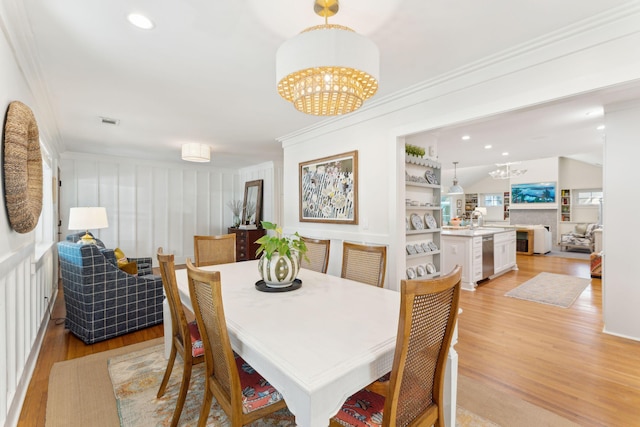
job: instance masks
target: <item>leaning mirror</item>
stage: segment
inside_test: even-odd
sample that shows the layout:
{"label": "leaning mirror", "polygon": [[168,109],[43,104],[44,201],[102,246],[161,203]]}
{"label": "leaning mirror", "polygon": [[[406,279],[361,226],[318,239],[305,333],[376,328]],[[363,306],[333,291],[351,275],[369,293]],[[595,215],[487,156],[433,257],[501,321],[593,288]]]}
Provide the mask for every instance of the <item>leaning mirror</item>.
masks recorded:
{"label": "leaning mirror", "polygon": [[244,207],[243,214],[242,224],[254,224],[259,227],[261,224],[262,202],[262,198],[263,180],[256,180],[252,181],[245,182],[244,202],[243,207]]}

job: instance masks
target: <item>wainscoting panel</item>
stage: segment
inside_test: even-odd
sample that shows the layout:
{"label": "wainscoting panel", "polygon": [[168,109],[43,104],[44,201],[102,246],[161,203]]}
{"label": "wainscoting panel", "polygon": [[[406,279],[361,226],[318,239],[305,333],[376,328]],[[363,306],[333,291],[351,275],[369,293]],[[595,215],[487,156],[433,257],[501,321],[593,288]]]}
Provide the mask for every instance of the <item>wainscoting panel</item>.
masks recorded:
{"label": "wainscoting panel", "polygon": [[39,260],[34,260],[34,245],[30,244],[0,261],[0,324],[0,334],[5,337],[0,342],[0,425],[16,425],[24,397],[32,374],[43,337],[43,332],[48,321],[47,302],[54,298],[54,270],[52,249],[43,254]]}
{"label": "wainscoting panel", "polygon": [[[154,258],[158,247],[163,247],[165,252],[174,254],[178,263],[184,263],[187,257],[193,258],[193,234],[223,234],[232,223],[232,214],[227,205],[228,201],[242,199],[244,191],[244,180],[240,181],[240,172],[186,163],[135,162],[131,159],[107,158],[68,153],[61,160],[61,193],[62,237],[72,232],[67,229],[69,208],[77,206],[104,206],[107,210],[109,229],[90,230],[109,247],[119,247],[129,256],[136,257],[149,256]],[[272,205],[269,193],[265,192],[265,199]],[[272,177],[272,165],[265,174]],[[264,171],[258,171],[254,173],[265,175]]]}

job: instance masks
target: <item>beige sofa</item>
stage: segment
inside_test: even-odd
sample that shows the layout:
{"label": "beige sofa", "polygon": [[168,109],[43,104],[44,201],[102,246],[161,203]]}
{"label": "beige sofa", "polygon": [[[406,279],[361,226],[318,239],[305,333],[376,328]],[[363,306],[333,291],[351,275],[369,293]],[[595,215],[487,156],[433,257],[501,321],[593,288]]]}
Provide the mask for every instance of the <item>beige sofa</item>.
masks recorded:
{"label": "beige sofa", "polygon": [[587,250],[590,252],[595,252],[595,230],[601,229],[601,225],[594,223],[588,224],[576,224],[573,232],[562,234],[559,246],[564,250]]}

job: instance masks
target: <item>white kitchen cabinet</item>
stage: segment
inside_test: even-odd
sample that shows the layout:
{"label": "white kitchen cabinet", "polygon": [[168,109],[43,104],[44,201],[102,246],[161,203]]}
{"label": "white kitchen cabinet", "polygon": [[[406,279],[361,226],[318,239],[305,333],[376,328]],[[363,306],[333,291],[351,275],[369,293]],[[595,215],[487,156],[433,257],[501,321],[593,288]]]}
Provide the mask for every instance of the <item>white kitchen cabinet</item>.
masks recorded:
{"label": "white kitchen cabinet", "polygon": [[445,274],[450,271],[457,265],[462,266],[462,273],[461,284],[463,289],[470,290],[475,290],[478,281],[482,279],[482,236],[477,236],[473,237],[448,235],[445,234],[441,236],[442,242],[442,270]]}
{"label": "white kitchen cabinet", "polygon": [[[441,251],[443,275],[458,265],[462,265],[462,288],[466,290],[475,290],[478,281],[495,277],[512,269],[516,270],[516,235],[515,230],[507,230],[495,232],[480,229],[474,230],[445,230],[441,235],[442,245]],[[493,272],[483,267],[483,251],[488,249],[483,247],[483,237],[493,233],[493,251]]]}
{"label": "white kitchen cabinet", "polygon": [[498,233],[494,235],[494,275],[501,273],[514,267],[516,263],[516,257],[515,253],[516,249],[516,231],[509,231],[502,233]]}

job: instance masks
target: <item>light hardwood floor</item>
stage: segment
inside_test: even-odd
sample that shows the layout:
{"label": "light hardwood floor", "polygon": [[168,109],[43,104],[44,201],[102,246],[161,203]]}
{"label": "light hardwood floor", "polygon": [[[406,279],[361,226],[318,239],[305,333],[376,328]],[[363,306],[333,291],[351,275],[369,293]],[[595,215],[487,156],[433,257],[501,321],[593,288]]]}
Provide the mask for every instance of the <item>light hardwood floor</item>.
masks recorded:
{"label": "light hardwood floor", "polygon": [[[543,407],[584,426],[640,426],[640,343],[604,334],[601,309],[601,280],[595,279],[570,308],[566,309],[505,297],[505,293],[542,271],[589,278],[589,261],[539,256],[517,256],[519,269],[481,284],[475,292],[463,291],[461,299],[462,314],[459,319],[459,341],[456,347],[459,357],[459,373],[486,383],[492,387],[517,396],[536,405]],[[162,336],[162,327],[158,326],[92,345],[86,345],[51,321],[35,371],[28,390],[18,426],[44,426],[49,371],[54,363]],[[54,317],[64,317],[63,301],[59,297],[53,311]]]}

